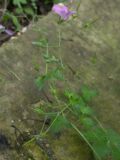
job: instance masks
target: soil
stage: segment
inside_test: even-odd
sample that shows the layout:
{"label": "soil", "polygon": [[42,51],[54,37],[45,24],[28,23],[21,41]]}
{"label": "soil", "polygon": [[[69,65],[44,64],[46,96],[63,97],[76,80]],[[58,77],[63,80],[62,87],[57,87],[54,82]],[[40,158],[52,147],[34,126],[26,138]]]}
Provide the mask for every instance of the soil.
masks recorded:
{"label": "soil", "polygon": [[[1,24],[7,29],[11,29],[9,30],[13,31],[13,35],[15,35],[17,31],[16,32],[16,27],[13,23],[12,19],[10,18],[8,18],[7,22],[4,17],[5,17],[6,12],[10,12],[8,13],[15,15],[21,26],[22,27],[26,26],[33,20],[33,16],[28,15],[24,13],[16,14],[16,12],[17,6],[13,5],[12,1],[10,0],[8,1],[6,1],[0,2],[0,24]],[[34,18],[34,20],[37,20],[37,16],[41,15],[45,15],[50,11],[53,4],[53,2],[51,1],[47,3],[46,4],[44,0],[36,0],[35,6],[36,8],[33,7],[30,1],[28,4],[24,5],[21,6],[24,7],[31,7],[31,8],[34,12],[35,13]],[[11,35],[8,35],[8,34],[4,32],[0,32],[0,45],[6,41],[11,37]]]}

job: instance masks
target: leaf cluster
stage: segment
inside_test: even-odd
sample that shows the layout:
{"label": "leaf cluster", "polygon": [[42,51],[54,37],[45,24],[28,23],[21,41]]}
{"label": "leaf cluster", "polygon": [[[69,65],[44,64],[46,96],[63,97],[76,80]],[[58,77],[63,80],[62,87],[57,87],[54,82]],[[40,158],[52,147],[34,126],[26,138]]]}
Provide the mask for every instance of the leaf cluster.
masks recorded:
{"label": "leaf cluster", "polygon": [[3,16],[2,19],[3,23],[6,23],[7,21],[11,21],[15,27],[16,31],[20,30],[21,26],[20,19],[21,19],[20,17],[26,18],[26,20],[30,18],[32,18],[36,16],[36,12],[37,8],[36,4],[36,0],[10,0],[9,3],[10,6],[14,6],[15,7],[14,12],[10,11],[11,10],[6,10],[6,11]]}
{"label": "leaf cluster", "polygon": [[[87,86],[83,86],[81,89],[81,95],[69,90],[65,90],[64,95],[67,99],[68,100],[64,102],[60,102],[63,101],[59,99],[59,104],[57,105],[65,105],[62,109],[55,112],[54,111],[49,112],[49,113],[40,109],[36,110],[39,114],[43,114],[48,117],[51,118],[51,123],[47,130],[43,133],[45,134],[50,131],[50,133],[57,133],[62,131],[65,129],[72,128],[76,130],[76,131],[80,136],[84,140],[93,152],[94,157],[98,160],[103,160],[109,157],[110,157],[114,160],[119,160],[120,154],[120,137],[116,132],[111,129],[107,129],[103,127],[101,123],[97,120],[96,120],[93,109],[88,105],[89,101],[98,94],[95,90],[90,90]],[[51,109],[53,108],[52,106]]]}
{"label": "leaf cluster", "polygon": [[[46,84],[46,82],[49,83],[50,90],[52,94],[53,97],[54,95],[54,102],[50,105],[47,101],[45,105],[46,106],[39,106],[41,107],[35,109],[36,112],[45,117],[45,119],[49,119],[52,121],[51,122],[47,129],[45,128],[44,123],[41,132],[42,135],[46,135],[49,132],[53,134],[61,132],[68,128],[73,129],[76,131],[89,147],[91,150],[96,160],[105,160],[109,158],[113,160],[119,160],[120,158],[120,135],[119,135],[114,131],[112,129],[108,129],[104,127],[96,117],[93,109],[90,105],[90,101],[98,95],[97,91],[89,88],[89,87],[85,85],[81,87],[80,92],[81,93],[76,93],[76,92],[69,89],[64,89],[64,95],[63,93],[64,98],[59,96],[55,83],[56,80],[64,80],[64,77],[62,73],[62,66],[59,60],[55,56],[51,56],[48,51],[48,42],[46,41],[42,41],[37,43],[38,46],[44,47],[47,49],[46,54],[43,55],[44,60],[46,65],[46,70],[45,74],[41,75],[36,79],[36,83],[39,88],[39,89],[43,89]],[[48,110],[48,105],[50,108],[49,112]],[[49,65],[51,65],[52,63],[53,67]],[[66,84],[65,82],[65,86],[67,86]]]}

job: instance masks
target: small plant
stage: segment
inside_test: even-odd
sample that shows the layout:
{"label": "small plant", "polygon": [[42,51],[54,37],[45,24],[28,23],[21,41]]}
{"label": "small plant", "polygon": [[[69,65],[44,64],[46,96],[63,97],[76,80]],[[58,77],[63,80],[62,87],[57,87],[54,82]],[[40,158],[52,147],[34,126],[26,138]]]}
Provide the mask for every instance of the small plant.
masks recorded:
{"label": "small plant", "polygon": [[[45,120],[43,124],[42,128],[40,132],[40,136],[45,136],[48,132],[54,134],[64,131],[66,129],[74,129],[86,143],[89,146],[93,153],[96,160],[103,160],[106,158],[110,157],[114,160],[119,160],[120,154],[120,137],[116,132],[111,129],[104,128],[97,118],[96,117],[92,107],[89,106],[89,102],[98,94],[95,90],[91,90],[88,86],[82,86],[80,92],[78,93],[70,89],[64,89],[64,92],[62,93],[62,97],[61,99],[61,94],[57,88],[56,81],[62,80],[65,84],[64,86],[67,86],[66,81],[68,82],[63,75],[64,68],[65,68],[60,60],[54,56],[50,55],[49,50],[49,46],[48,41],[44,39],[38,42],[36,42],[32,43],[45,48],[46,48],[46,52],[43,56],[45,63],[45,71],[43,74],[39,75],[35,81],[36,84],[40,90],[44,90],[44,86],[48,86],[49,92],[50,93],[53,100],[45,102],[39,107],[35,109],[36,112],[43,116]],[[45,124],[48,119],[52,120],[47,130]]]}
{"label": "small plant", "polygon": [[[16,31],[19,31],[21,27],[22,26],[20,25],[24,23],[22,21],[26,19],[26,23],[28,23],[30,19],[34,18],[36,15],[37,11],[36,0],[8,0],[8,1],[6,0],[5,3],[6,3],[5,6],[7,8],[3,9],[5,10],[2,16],[0,24],[1,23],[5,25],[9,22],[11,22],[10,24],[12,23],[14,27],[15,32]],[[14,9],[14,10],[12,9],[13,7]],[[10,6],[10,10],[9,8]],[[13,27],[12,28],[13,30]]]}
{"label": "small plant", "polygon": [[[108,159],[115,160],[119,160],[120,158],[120,135],[115,132],[114,130],[107,128],[104,127],[100,122],[95,115],[95,113],[91,106],[89,106],[91,100],[97,96],[97,94],[96,90],[91,90],[88,86],[84,85],[81,87],[79,92],[77,92],[70,88],[68,84],[66,84],[70,82],[63,76],[63,70],[65,67],[62,62],[61,59],[59,59],[49,53],[49,44],[47,40],[46,39],[42,39],[42,40],[32,43],[34,44],[41,47],[46,48],[46,52],[43,56],[45,63],[45,71],[43,74],[39,75],[35,81],[36,84],[40,90],[44,90],[44,87],[47,86],[47,90],[51,95],[52,99],[51,101],[47,101],[40,105],[39,107],[35,108],[35,111],[39,114],[45,118],[42,128],[40,132],[40,136],[46,136],[48,132],[49,133],[55,134],[63,131],[67,129],[72,129],[77,132],[75,133],[80,135],[80,136],[89,147],[94,155],[94,159],[99,160],[104,160]],[[63,4],[62,8],[63,10],[59,10],[59,14],[58,12],[59,6],[54,5],[53,10],[64,20],[66,20],[65,15],[61,15],[61,13],[65,9]],[[62,80],[64,83],[64,87],[66,86],[62,92],[62,94],[57,87],[57,81]],[[45,124],[48,119],[52,122],[50,124],[47,129],[45,125]],[[60,46],[60,42],[58,46],[59,48]],[[68,16],[67,19],[69,18]]]}
{"label": "small plant", "polygon": [[[24,14],[32,16],[36,15],[35,14],[35,10],[37,10],[36,1],[37,0],[28,0],[30,1],[26,0],[14,0],[12,1],[13,5],[17,6],[16,7],[16,13],[19,14]],[[31,5],[27,6],[28,2],[30,4]]]}
{"label": "small plant", "polygon": [[[65,90],[64,92],[64,96],[65,100],[61,99],[58,95],[59,95],[59,92],[55,86],[53,81],[51,82],[53,82],[50,86],[50,91],[53,97],[53,101],[54,101],[52,104],[48,102],[45,103],[39,107],[34,110],[45,118],[45,120],[50,119],[51,123],[49,127],[45,130],[45,122],[43,125],[41,132],[40,131],[41,136],[45,136],[48,132],[52,133],[58,133],[64,130],[64,129],[68,129],[73,128],[87,144],[93,152],[94,155],[97,160],[102,160],[106,158],[110,157],[114,160],[119,160],[120,154],[120,137],[116,132],[111,129],[107,129],[103,127],[96,117],[94,112],[92,108],[88,105],[90,100],[95,96],[96,96],[96,91],[90,89],[86,86],[81,87],[81,94],[78,94],[73,91],[69,90]],[[53,76],[57,73],[53,74],[52,73],[50,80],[55,77]],[[39,82],[37,79],[37,84],[41,84],[41,78]],[[44,85],[42,80],[42,89]]]}
{"label": "small plant", "polygon": [[[56,80],[64,80],[64,78],[62,72],[63,68],[62,61],[55,57],[56,56],[50,55],[48,47],[49,47],[48,44],[48,42],[44,40],[41,41],[32,43],[38,45],[42,47],[46,47],[46,52],[47,53],[43,54],[43,56],[45,63],[45,72],[37,77],[35,81],[35,82],[39,89],[44,89],[42,88],[46,85],[50,86],[54,83],[55,83]],[[51,68],[51,64],[54,64],[54,67]]]}

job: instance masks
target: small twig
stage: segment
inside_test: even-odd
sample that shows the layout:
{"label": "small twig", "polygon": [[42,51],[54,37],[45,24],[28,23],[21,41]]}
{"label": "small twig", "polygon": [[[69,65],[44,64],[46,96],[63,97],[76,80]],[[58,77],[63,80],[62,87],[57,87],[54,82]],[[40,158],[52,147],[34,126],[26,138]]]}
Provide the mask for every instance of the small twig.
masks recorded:
{"label": "small twig", "polygon": [[2,65],[6,67],[8,71],[7,72],[12,74],[17,80],[21,81],[20,77],[13,71],[9,68],[10,67],[6,65],[2,62],[0,62]]}
{"label": "small twig", "polygon": [[67,66],[69,68],[73,75],[76,75],[76,71],[74,70],[73,69],[68,63]]}
{"label": "small twig", "polygon": [[18,138],[17,133],[18,132],[21,136],[23,139],[23,135],[21,131],[19,130],[21,129],[19,129],[14,125],[12,123],[11,127],[14,128],[16,139],[17,141],[17,136]]}
{"label": "small twig", "polygon": [[17,74],[11,70],[8,71],[13,74],[16,78],[17,79],[20,81],[21,80]]}
{"label": "small twig", "polygon": [[52,104],[53,102],[49,97],[43,89],[43,94],[47,100],[48,102]]}

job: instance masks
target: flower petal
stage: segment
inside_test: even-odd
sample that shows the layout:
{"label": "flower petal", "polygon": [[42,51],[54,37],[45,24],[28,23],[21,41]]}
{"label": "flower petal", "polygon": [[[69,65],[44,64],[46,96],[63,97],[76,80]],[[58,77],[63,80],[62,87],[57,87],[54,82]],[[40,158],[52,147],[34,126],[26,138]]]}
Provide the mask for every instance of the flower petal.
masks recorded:
{"label": "flower petal", "polygon": [[8,35],[12,36],[14,33],[14,32],[8,29],[5,29],[5,31]]}
{"label": "flower petal", "polygon": [[52,9],[52,11],[59,15],[63,20],[67,20],[72,14],[77,13],[74,11],[70,11],[68,8],[68,7],[61,3],[57,4],[55,4]]}

